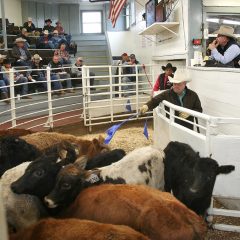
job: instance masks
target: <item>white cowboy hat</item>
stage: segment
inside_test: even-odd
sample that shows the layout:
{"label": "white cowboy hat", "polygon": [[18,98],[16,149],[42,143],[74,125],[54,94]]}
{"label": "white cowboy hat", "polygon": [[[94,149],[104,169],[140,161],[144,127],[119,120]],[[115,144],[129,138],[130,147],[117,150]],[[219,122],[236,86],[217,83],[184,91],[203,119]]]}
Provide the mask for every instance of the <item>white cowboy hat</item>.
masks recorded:
{"label": "white cowboy hat", "polygon": [[48,30],[44,30],[43,34],[48,35],[49,33],[49,31]]}
{"label": "white cowboy hat", "polygon": [[28,21],[31,21],[32,23],[32,18],[30,17],[28,17]]}
{"label": "white cowboy hat", "polygon": [[168,76],[170,82],[173,83],[189,82],[192,80],[190,78],[187,71],[182,69],[179,69],[175,72],[174,77],[172,77]]}
{"label": "white cowboy hat", "polygon": [[42,59],[39,54],[34,54],[32,58],[36,60],[42,60]]}
{"label": "white cowboy hat", "polygon": [[21,38],[17,38],[14,43],[26,42],[26,40],[20,37]]}
{"label": "white cowboy hat", "polygon": [[234,28],[233,28],[230,26],[222,25],[218,31],[216,31],[217,34],[222,35],[236,39],[236,36],[234,34]]}

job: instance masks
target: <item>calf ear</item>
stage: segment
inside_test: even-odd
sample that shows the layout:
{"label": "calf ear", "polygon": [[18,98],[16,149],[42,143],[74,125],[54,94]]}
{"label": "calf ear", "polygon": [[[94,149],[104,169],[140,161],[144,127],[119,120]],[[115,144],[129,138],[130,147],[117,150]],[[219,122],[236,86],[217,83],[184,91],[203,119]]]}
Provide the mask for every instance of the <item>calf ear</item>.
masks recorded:
{"label": "calf ear", "polygon": [[219,166],[217,172],[217,174],[227,174],[235,170],[235,166],[231,165],[221,165],[223,166]]}
{"label": "calf ear", "polygon": [[74,163],[75,166],[79,169],[85,169],[87,164],[88,159],[86,155],[82,155],[84,156],[79,157]]}

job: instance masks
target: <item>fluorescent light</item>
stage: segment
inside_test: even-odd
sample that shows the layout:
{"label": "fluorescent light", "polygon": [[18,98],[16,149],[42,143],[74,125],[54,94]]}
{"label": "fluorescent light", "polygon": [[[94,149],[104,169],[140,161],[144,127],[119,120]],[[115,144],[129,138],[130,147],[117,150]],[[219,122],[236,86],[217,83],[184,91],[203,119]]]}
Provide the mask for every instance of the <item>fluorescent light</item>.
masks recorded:
{"label": "fluorescent light", "polygon": [[228,20],[223,20],[223,23],[226,24],[236,25],[240,25],[240,21]]}
{"label": "fluorescent light", "polygon": [[206,21],[208,22],[219,23],[219,19],[217,18],[207,18]]}

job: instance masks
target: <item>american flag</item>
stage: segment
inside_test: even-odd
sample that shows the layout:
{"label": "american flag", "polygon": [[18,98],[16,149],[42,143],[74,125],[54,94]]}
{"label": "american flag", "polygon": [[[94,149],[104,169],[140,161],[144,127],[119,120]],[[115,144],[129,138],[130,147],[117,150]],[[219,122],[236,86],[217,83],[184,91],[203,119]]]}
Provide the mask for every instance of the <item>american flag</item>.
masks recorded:
{"label": "american flag", "polygon": [[113,28],[114,28],[118,17],[127,0],[110,0],[110,6],[109,19],[111,20]]}

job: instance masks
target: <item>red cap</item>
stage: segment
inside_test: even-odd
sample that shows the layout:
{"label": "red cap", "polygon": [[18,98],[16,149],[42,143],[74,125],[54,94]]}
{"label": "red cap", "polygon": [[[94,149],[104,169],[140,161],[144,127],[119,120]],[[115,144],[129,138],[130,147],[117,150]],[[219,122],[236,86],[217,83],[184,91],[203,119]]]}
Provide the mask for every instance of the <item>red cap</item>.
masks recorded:
{"label": "red cap", "polygon": [[124,53],[120,56],[128,56],[128,54],[126,53]]}

